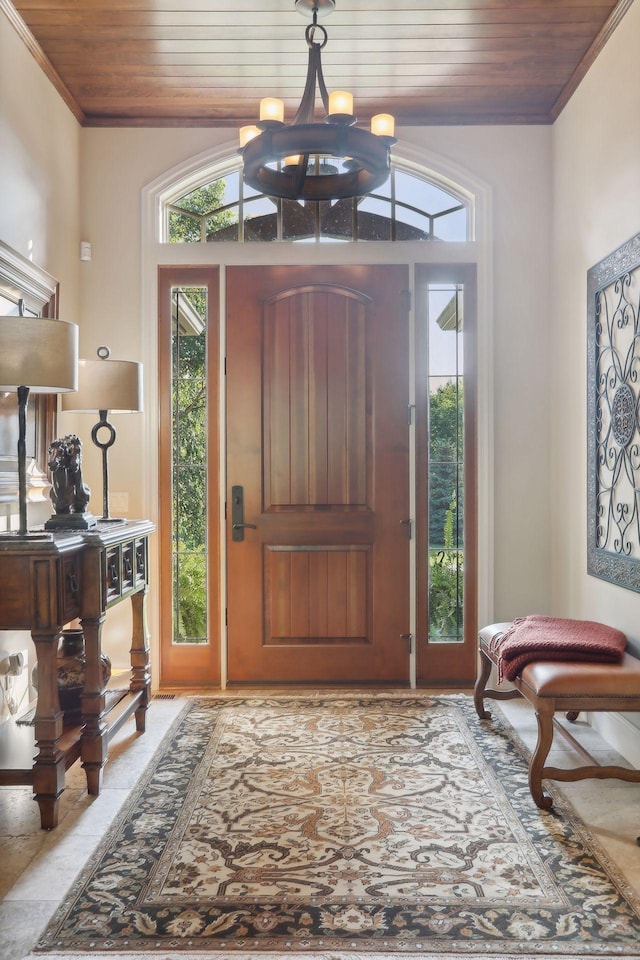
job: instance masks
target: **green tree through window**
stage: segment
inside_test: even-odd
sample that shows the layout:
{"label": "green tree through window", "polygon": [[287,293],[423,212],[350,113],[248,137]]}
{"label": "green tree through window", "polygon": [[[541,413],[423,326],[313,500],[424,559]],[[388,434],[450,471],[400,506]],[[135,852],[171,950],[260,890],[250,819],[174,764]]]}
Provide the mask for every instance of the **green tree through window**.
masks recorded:
{"label": "green tree through window", "polygon": [[173,290],[172,373],[172,525],[174,642],[204,643],[207,639],[207,322],[207,291],[203,288],[181,288]]}
{"label": "green tree through window", "polygon": [[194,190],[179,200],[179,210],[176,206],[169,207],[169,241],[175,243],[198,242],[206,239],[209,232],[221,229],[237,222],[237,214],[227,209],[222,209],[225,195],[226,183],[225,179],[219,179]]}
{"label": "green tree through window", "polygon": [[[463,642],[464,500],[464,408],[462,366],[462,289],[434,286],[430,292],[430,335],[429,358],[430,382],[429,403],[428,518],[429,546],[429,581],[428,585],[429,637],[431,642]],[[442,310],[443,297],[447,302]]]}

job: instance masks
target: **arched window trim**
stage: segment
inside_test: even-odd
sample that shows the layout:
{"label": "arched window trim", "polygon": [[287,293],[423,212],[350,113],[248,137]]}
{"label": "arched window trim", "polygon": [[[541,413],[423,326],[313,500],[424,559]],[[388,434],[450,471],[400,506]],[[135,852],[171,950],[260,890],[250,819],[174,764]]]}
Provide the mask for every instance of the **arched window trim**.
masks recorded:
{"label": "arched window trim", "polygon": [[[239,172],[241,163],[237,155],[228,156],[210,157],[200,165],[194,165],[186,175],[170,184],[159,196],[159,213],[158,234],[160,243],[168,243],[169,215],[170,205],[197,189],[231,174]],[[446,193],[465,206],[467,213],[467,231],[466,242],[474,241],[475,237],[475,206],[473,194],[448,176],[415,160],[394,154],[392,156],[392,168],[399,172],[407,173]],[[421,211],[425,216],[432,217],[427,211]]]}

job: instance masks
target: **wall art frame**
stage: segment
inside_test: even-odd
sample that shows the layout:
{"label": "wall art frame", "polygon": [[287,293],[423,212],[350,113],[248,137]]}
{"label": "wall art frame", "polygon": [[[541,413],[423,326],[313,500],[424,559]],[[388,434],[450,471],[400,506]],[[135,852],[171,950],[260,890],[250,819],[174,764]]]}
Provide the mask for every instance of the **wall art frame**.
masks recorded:
{"label": "wall art frame", "polygon": [[587,432],[588,461],[587,500],[587,570],[589,574],[640,593],[640,232],[587,271],[588,304],[587,315]]}

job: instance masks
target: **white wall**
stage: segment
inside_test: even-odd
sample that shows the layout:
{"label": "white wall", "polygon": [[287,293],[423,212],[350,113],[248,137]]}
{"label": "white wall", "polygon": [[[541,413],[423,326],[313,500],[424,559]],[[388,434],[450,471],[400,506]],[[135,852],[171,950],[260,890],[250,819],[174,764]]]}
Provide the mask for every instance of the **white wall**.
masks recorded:
{"label": "white wall", "polygon": [[4,14],[0,12],[0,239],[58,279],[61,290],[61,318],[79,323],[79,194],[80,128],[76,120],[26,48]]}
{"label": "white wall", "polygon": [[[637,55],[640,38],[640,4],[633,5],[553,127],[553,246],[554,256],[552,290],[552,385],[551,402],[552,604],[555,615],[601,621],[618,627],[627,634],[631,648],[640,653],[640,595],[587,575],[586,420],[587,270],[640,230],[640,60]],[[635,766],[640,766],[637,715],[595,714],[592,722]]]}
{"label": "white wall", "polygon": [[[79,323],[79,184],[80,126],[30,54],[4,14],[0,12],[0,240],[48,272],[60,282],[60,317]],[[35,653],[28,634],[2,631],[0,635],[0,649],[11,652],[27,648],[33,662]],[[51,509],[30,521],[40,522],[50,515]]]}
{"label": "white wall", "polygon": [[640,43],[640,4],[633,5],[553,127],[553,246],[554,254],[551,317],[552,340],[549,345],[552,363],[551,424],[552,442],[551,473],[553,610],[557,615],[604,621],[625,630],[635,648],[640,650],[640,595],[587,575],[586,424],[586,277],[588,269],[640,230],[640,59],[637,54]]}

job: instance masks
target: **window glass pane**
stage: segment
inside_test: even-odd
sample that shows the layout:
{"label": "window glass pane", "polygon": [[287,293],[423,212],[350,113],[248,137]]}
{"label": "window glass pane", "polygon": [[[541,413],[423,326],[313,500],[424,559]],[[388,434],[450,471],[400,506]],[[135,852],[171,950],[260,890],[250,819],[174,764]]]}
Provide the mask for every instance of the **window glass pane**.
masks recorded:
{"label": "window glass pane", "polygon": [[207,643],[207,638],[207,392],[206,367],[207,351],[207,290],[203,288],[175,288],[172,295],[173,330],[172,335],[172,524],[174,643]]}
{"label": "window glass pane", "polygon": [[428,214],[417,208],[413,204],[395,199],[394,209],[396,225],[396,238],[402,240],[431,240],[432,222]]}
{"label": "window glass pane", "polygon": [[207,633],[206,557],[200,554],[194,554],[184,551],[174,556],[173,577],[174,584],[173,603],[174,643],[203,643]]}
{"label": "window glass pane", "polygon": [[237,209],[234,211],[228,211],[223,215],[215,215],[206,219],[205,224],[206,238],[207,242],[236,242],[238,239],[238,226],[239,226]]}
{"label": "window glass pane", "polygon": [[174,470],[173,504],[177,542],[175,546],[178,552],[183,550],[201,552],[206,549],[206,469],[197,467],[181,467]]}
{"label": "window glass pane", "polygon": [[467,240],[467,210],[463,207],[445,214],[434,219],[434,223],[433,230],[435,239],[452,242],[463,242]]}
{"label": "window glass pane", "polygon": [[437,214],[454,206],[453,199],[451,195],[433,184],[412,174],[396,169],[395,174],[395,199],[420,209],[431,215]]}
{"label": "window glass pane", "polygon": [[[439,461],[430,460],[429,485],[429,514],[430,546],[436,549],[462,545],[462,513],[459,509],[460,479],[458,475],[458,461]],[[447,455],[451,453],[453,445],[447,441],[441,441]],[[437,454],[441,451],[440,440],[433,445]]]}
{"label": "window glass pane", "polygon": [[197,188],[173,203],[169,218],[169,242],[198,242],[219,231],[223,231],[237,221],[237,212],[233,209],[237,204],[237,196],[232,200],[230,210],[228,194],[238,193],[233,187],[233,178],[223,177]]}
{"label": "window glass pane", "polygon": [[171,210],[169,216],[169,241],[175,243],[199,242],[201,238],[201,233],[200,220],[198,218],[181,213],[175,210]]}
{"label": "window glass pane", "polygon": [[357,230],[357,240],[374,241],[390,241],[392,237],[391,199],[383,198],[378,194],[374,196],[366,196],[358,203]]}
{"label": "window glass pane", "polygon": [[278,227],[277,218],[277,203],[273,200],[257,194],[250,188],[244,202],[244,241],[271,241],[276,240]]}
{"label": "window glass pane", "polygon": [[428,303],[429,439],[428,492],[428,529],[429,551],[428,578],[429,618],[429,642],[463,642],[463,597],[464,541],[463,523],[464,489],[463,318],[463,291],[461,286],[432,284],[429,288]]}
{"label": "window glass pane", "polygon": [[174,422],[175,443],[174,454],[177,464],[204,465],[206,461],[207,440],[206,433],[206,383],[195,380],[189,380],[178,385],[178,394],[179,412]]}
{"label": "window glass pane", "polygon": [[282,238],[289,241],[306,240],[315,238],[316,220],[316,204],[290,200],[282,200],[281,204],[282,226]]}
{"label": "window glass pane", "polygon": [[445,550],[435,551],[430,549],[429,554],[429,642],[461,642],[463,637],[463,555],[461,550]]}
{"label": "window glass pane", "polygon": [[[350,198],[311,204],[314,221],[317,221],[317,226],[320,242],[331,241],[351,241],[353,237],[353,215],[354,201]],[[315,239],[316,222],[314,222],[313,230],[309,235]]]}

